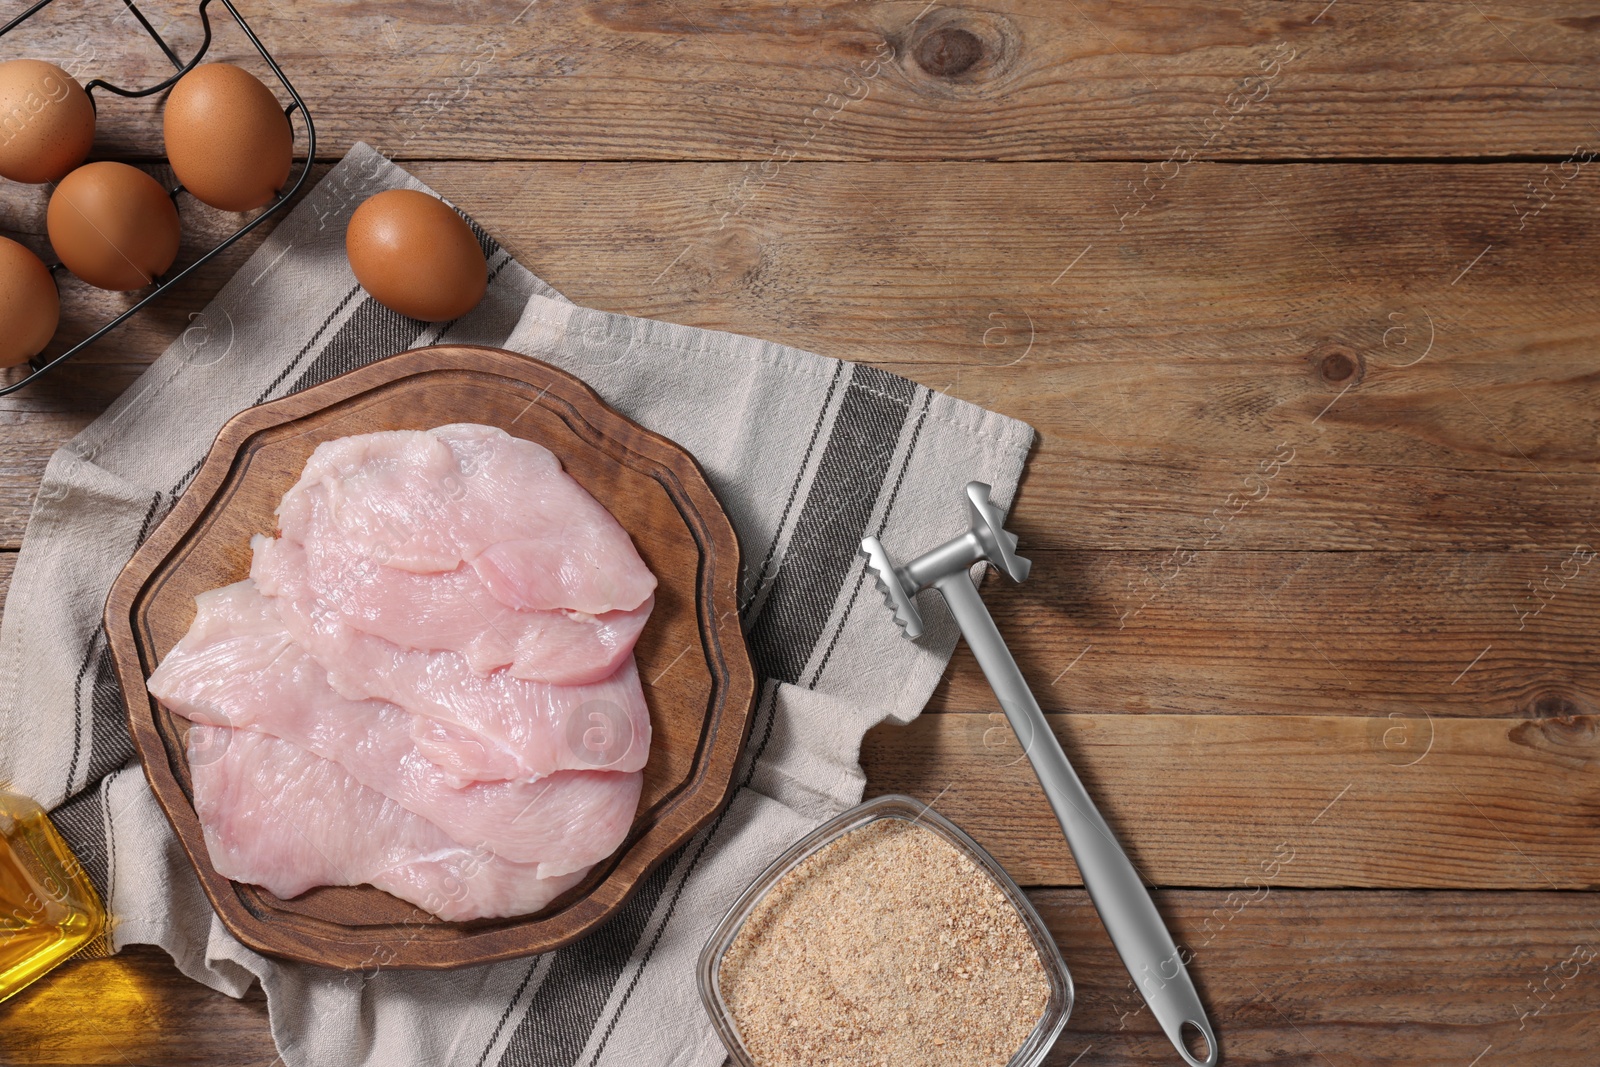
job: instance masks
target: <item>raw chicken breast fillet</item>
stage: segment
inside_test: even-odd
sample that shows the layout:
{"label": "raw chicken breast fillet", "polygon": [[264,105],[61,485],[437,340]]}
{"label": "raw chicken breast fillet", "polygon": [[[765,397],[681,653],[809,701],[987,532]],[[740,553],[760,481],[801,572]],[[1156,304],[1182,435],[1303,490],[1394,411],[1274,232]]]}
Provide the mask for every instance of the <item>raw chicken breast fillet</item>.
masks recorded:
{"label": "raw chicken breast fillet", "polygon": [[305,580],[305,554],[293,542],[256,537],[252,574],[262,592],[272,599],[289,635],[323,667],[333,688],[348,699],[383,699],[417,715],[412,736],[423,753],[447,770],[456,782],[532,777],[569,769],[641,770],[648,757],[651,735],[649,711],[630,652],[610,677],[589,685],[552,685],[520,679],[503,670],[480,674],[460,653],[412,651],[357,630],[315,596]]}
{"label": "raw chicken breast fillet", "polygon": [[441,827],[455,841],[536,868],[542,878],[584,869],[611,854],[625,838],[637,807],[643,775],[597,771],[562,771],[534,781],[477,782],[457,787],[447,771],[428,758],[413,738],[413,716],[393,704],[377,700],[352,701],[338,694],[329,684],[327,672],[289,635],[272,604],[248,581],[200,594],[195,623],[150,676],[148,688],[169,710],[196,723],[247,729],[272,734],[322,758],[338,762],[358,782]]}
{"label": "raw chicken breast fillet", "polygon": [[263,887],[288,900],[315,886],[371,884],[448,921],[519,915],[539,910],[584,878],[585,870],[540,878],[533,865],[514,863],[485,850],[469,848],[451,839],[442,829],[359,782],[341,766],[268,734],[195,724],[188,739],[195,804],[213,867],[226,878]]}
{"label": "raw chicken breast fillet", "polygon": [[570,610],[596,615],[640,607],[653,592],[656,582],[617,520],[564,471],[551,451],[493,427],[458,423],[426,431],[390,431],[347,437],[317,446],[297,483],[285,496],[278,511],[282,535],[305,545],[316,535],[314,486],[322,486],[333,529],[367,556],[391,568],[422,573],[451,572],[465,562],[477,572],[492,597],[519,611]]}
{"label": "raw chicken breast fillet", "polygon": [[298,554],[293,561],[314,597],[339,613],[350,626],[408,649],[461,652],[474,670],[485,673],[506,666],[515,677],[554,684],[573,685],[599,681],[612,675],[633,648],[654,604],[653,594],[633,608],[594,615],[572,610],[520,610],[495,599],[474,567],[463,562],[451,570],[423,573],[383,565],[344,535],[333,520],[328,488],[318,483],[297,487],[295,534],[264,550],[257,545],[258,568],[273,569],[272,550]]}

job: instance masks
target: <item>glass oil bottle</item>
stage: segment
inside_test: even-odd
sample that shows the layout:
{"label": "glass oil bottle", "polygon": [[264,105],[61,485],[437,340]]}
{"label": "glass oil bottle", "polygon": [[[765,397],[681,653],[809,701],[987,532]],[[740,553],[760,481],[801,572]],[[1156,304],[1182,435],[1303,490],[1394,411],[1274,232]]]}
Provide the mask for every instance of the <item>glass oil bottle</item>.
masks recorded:
{"label": "glass oil bottle", "polygon": [[7,999],[94,940],[105,930],[106,918],[102,905],[83,869],[42,808],[29,799],[0,789],[0,1001]]}

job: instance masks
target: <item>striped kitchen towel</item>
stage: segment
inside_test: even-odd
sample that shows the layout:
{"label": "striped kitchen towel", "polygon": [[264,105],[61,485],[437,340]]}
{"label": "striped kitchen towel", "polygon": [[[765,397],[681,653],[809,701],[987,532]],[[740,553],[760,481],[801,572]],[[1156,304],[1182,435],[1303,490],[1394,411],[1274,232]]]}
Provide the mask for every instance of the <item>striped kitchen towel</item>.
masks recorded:
{"label": "striped kitchen towel", "polygon": [[[987,480],[999,505],[1010,503],[1033,435],[1028,427],[864,364],[842,362],[759,340],[580,308],[562,298],[478,231],[492,271],[487,299],[466,318],[439,327],[406,319],[373,302],[357,285],[343,254],[343,226],[358,202],[382,188],[423,186],[371,149],[359,144],[281,224],[196,321],[114,406],[50,459],[22,547],[0,630],[0,779],[49,806],[116,918],[109,947],[158,944],[194,979],[235,996],[259,981],[267,993],[274,1039],[289,1065],[719,1065],[724,1055],[698,1003],[694,965],[710,930],[740,891],[781,851],[817,823],[860,800],[865,782],[857,760],[862,735],[878,722],[911,720],[932,692],[958,637],[938,598],[928,598],[926,637],[906,642],[863,573],[856,546],[865,533],[881,534],[893,553],[922,548],[964,527],[963,483]],[[244,407],[279,397],[406,348],[443,341],[501,346],[559,365],[588,382],[613,407],[693,452],[735,525],[747,564],[740,588],[744,627],[763,684],[749,748],[727,811],[654,873],[614,918],[585,940],[543,956],[441,973],[389,970],[344,973],[267,959],[240,946],[213,915],[136,763],[98,620],[108,587],[127,557],[186,487],[221,423]]]}

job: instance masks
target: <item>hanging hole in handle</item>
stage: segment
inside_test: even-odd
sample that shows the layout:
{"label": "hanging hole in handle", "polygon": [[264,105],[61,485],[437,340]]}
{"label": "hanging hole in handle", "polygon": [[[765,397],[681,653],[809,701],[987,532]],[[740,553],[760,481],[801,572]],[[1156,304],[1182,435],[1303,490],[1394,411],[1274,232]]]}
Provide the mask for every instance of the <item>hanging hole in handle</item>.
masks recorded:
{"label": "hanging hole in handle", "polygon": [[1216,1045],[1208,1027],[1196,1021],[1186,1020],[1181,1026],[1179,1032],[1181,1040],[1180,1049],[1192,1067],[1213,1067],[1218,1061]]}

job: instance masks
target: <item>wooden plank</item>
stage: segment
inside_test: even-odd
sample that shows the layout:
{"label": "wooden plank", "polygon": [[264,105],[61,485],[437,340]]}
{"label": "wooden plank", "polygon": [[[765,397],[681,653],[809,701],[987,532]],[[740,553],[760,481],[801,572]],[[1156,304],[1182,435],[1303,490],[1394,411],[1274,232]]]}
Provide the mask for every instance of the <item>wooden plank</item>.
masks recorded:
{"label": "wooden plank", "polygon": [[[747,173],[736,164],[425,164],[413,169],[477,217],[528,265],[580,303],[753,334],[839,356],[866,359],[1033,423],[1041,435],[1019,502],[1019,531],[1034,548],[1512,549],[1558,555],[1593,537],[1600,398],[1590,338],[1599,325],[1600,220],[1592,166],[1520,230],[1526,183],[1542,175],[1539,166],[1193,166],[1119,233],[1115,202],[1137,165],[793,164],[749,194],[749,206],[718,228],[728,191]],[[233,258],[61,377],[0,402],[8,432],[0,463],[0,545],[16,545],[44,459],[127,382],[128,369],[171,341],[241,260]],[[0,194],[36,236],[40,206],[13,185]]]}
{"label": "wooden plank", "polygon": [[[1526,893],[1273,891],[1261,892],[1162,891],[1156,897],[1179,942],[1193,953],[1190,967],[1219,1034],[1225,1063],[1305,1067],[1358,1064],[1398,1067],[1492,1067],[1511,1064],[1586,1067],[1594,1062],[1594,1036],[1600,1025],[1600,955],[1595,894]],[[1171,1047],[1139,1000],[1083,890],[1048,890],[1032,894],[1074,974],[1078,1004],[1048,1063],[1056,1067],[1118,1067],[1176,1063]]]}
{"label": "wooden plank", "polygon": [[[1518,194],[1536,167],[1194,167],[1119,231],[1116,166],[793,165],[764,185],[754,204],[721,228],[704,203],[715,194],[664,166],[626,167],[568,200],[553,166],[531,182],[509,166],[491,188],[456,186],[460,200],[575,301],[764,336],[846,358],[868,358],[958,396],[1032,422],[1042,434],[1018,506],[1052,521],[1022,526],[1032,544],[1116,548],[1216,545],[1231,548],[1569,547],[1589,534],[1595,489],[1594,359],[1587,338],[1600,323],[1591,274],[1600,258],[1600,216],[1593,197],[1555,201],[1520,231]],[[1263,500],[1215,539],[1215,514],[1240,493]],[[520,237],[532,218],[560,219],[561,242]]]}
{"label": "wooden plank", "polygon": [[0,1006],[0,1061],[18,1067],[115,1064],[124,1067],[268,1067],[279,1062],[268,1027],[266,997],[257,985],[239,1001],[213,991],[180,973],[165,953],[153,947],[135,946],[109,959],[71,961]]}
{"label": "wooden plank", "polygon": [[[1158,885],[1207,887],[1260,884],[1321,887],[1439,887],[1585,889],[1600,887],[1600,843],[1596,834],[1600,797],[1600,731],[1593,716],[1520,722],[1439,717],[1057,715],[1050,724],[1147,882]],[[860,755],[872,794],[905,793],[929,802],[972,833],[1024,885],[1068,885],[1080,882],[1060,831],[1014,735],[998,713],[925,714],[907,727],[883,726],[868,733]]]}
{"label": "wooden plank", "polygon": [[[1600,558],[1592,547],[1521,553],[1397,552],[1037,552],[1024,537],[1020,550],[1033,561],[1032,574],[1021,586],[994,575],[984,582],[985,600],[1046,711],[1090,713],[1141,712],[1493,718],[1512,720],[1576,716],[1586,722],[1600,709],[1600,657],[1592,621],[1600,612]],[[936,710],[966,711],[995,706],[992,692],[963,644],[929,706]],[[878,610],[878,603],[864,594],[857,610]]]}
{"label": "wooden plank", "polygon": [[[1596,981],[1596,903],[1593,893],[1302,891],[1274,888],[1263,891],[1162,891],[1156,897],[1178,940],[1193,954],[1191,968],[1207,1002],[1229,1064],[1319,1065],[1355,1063],[1424,1067],[1539,1063],[1544,1067],[1589,1067],[1600,1014],[1600,981]],[[72,963],[0,1007],[0,1059],[22,1065],[150,1064],[267,1067],[276,1062],[259,989],[236,1002],[184,978],[157,949],[134,948],[111,960]],[[1055,889],[1030,893],[1062,949],[1075,980],[1077,1005],[1049,1061],[1055,1067],[1127,1067],[1173,1063],[1172,1051],[1141,1004],[1083,890]]]}
{"label": "wooden plank", "polygon": [[[298,3],[244,5],[247,15],[314,110],[324,151],[339,154],[358,137],[406,158],[1119,159],[1563,155],[1594,138],[1592,118],[1600,93],[1588,71],[1596,57],[1595,19],[1520,0],[1464,5],[1374,0],[1251,2],[1221,12],[1196,0],[1150,5],[1010,0],[978,8],[885,2],[799,9],[769,0],[732,8],[707,0],[660,4],[505,0],[459,8],[416,1],[375,6]],[[116,5],[56,5],[7,44],[130,84],[151,84],[171,71]],[[159,143],[154,102],[116,102],[102,123],[101,151],[151,153]],[[146,0],[152,19],[187,55],[199,42],[199,27],[188,0]],[[213,57],[235,59],[254,55],[238,32],[223,24]]]}

